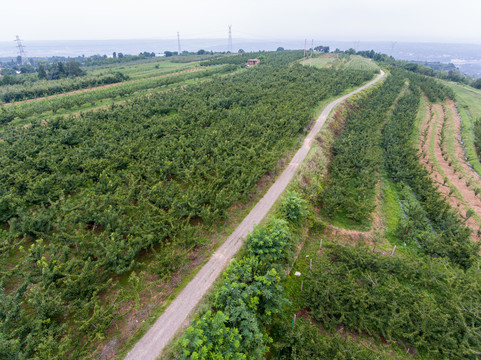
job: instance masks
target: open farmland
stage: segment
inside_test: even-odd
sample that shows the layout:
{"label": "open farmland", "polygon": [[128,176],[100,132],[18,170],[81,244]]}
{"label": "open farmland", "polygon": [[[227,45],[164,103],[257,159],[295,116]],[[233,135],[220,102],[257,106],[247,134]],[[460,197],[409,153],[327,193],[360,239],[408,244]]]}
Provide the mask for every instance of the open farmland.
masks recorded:
{"label": "open farmland", "polygon": [[[348,52],[303,59],[303,51],[280,51],[163,59],[147,59],[84,67],[91,79],[102,79],[118,72],[126,76],[121,81],[1,106],[0,159],[0,357],[10,359],[90,359],[139,358],[136,347],[156,355],[142,340],[129,352],[158,316],[172,313],[171,303],[189,310],[184,292],[194,288],[196,303],[225,265],[225,272],[201,304],[189,327],[168,346],[164,355],[171,358],[298,359],[476,359],[481,347],[479,248],[481,217],[481,184],[476,146],[481,106],[476,91],[419,74],[416,67],[368,51],[365,58]],[[287,187],[283,169],[295,179],[270,211],[263,200],[283,191],[272,185],[277,177]],[[373,79],[375,72],[377,81],[334,109],[334,114],[321,126],[338,98]],[[253,221],[249,210],[267,217],[243,242],[238,232]],[[229,265],[224,249],[232,243],[240,250]],[[260,65],[244,67],[247,58],[260,58]],[[178,329],[160,316],[160,326]],[[312,121],[325,105],[321,122]],[[218,267],[201,267],[210,258]],[[306,133],[312,129],[321,132],[315,137]],[[295,150],[308,155],[302,162]]]}
{"label": "open farmland", "polygon": [[[125,81],[118,83],[74,91],[47,97],[42,97],[10,104],[5,104],[0,110],[0,124],[8,126],[2,126],[3,130],[20,125],[40,123],[49,120],[58,114],[62,116],[102,107],[130,99],[156,91],[164,91],[172,87],[181,86],[218,74],[224,74],[236,70],[231,66],[226,66],[213,69],[201,69],[190,66],[189,68],[176,72],[165,73],[161,71],[155,76]],[[138,63],[131,66],[137,68]]]}
{"label": "open farmland", "polygon": [[330,53],[325,54],[315,55],[314,57],[301,61],[302,64],[307,65],[313,66],[321,68],[332,68],[341,70],[344,69],[359,70],[366,71],[379,72],[379,66],[374,62],[370,59],[357,55],[342,54]]}
{"label": "open farmland", "polygon": [[83,67],[88,71],[89,74],[97,76],[107,73],[114,72],[120,72],[132,79],[141,79],[158,76],[164,74],[180,71],[197,67],[199,63],[192,55],[188,60],[193,60],[186,62],[171,62],[168,58],[154,59],[142,62],[135,62],[131,64],[117,64]]}
{"label": "open farmland", "polygon": [[248,202],[264,177],[282,166],[282,159],[296,147],[320,101],[335,96],[372,78],[372,74],[359,71],[339,71],[287,65],[300,54],[287,52],[283,54],[266,54],[265,64],[230,76],[137,98],[122,104],[82,114],[75,118],[56,118],[43,125],[26,128],[21,135],[4,139],[0,144],[1,180],[0,191],[2,266],[2,306],[16,316],[2,319],[2,357],[31,357],[46,353],[49,358],[84,358],[93,353],[114,355],[116,350],[102,345],[104,339],[114,339],[122,344],[139,326],[133,319],[146,319],[150,313],[145,304],[161,305],[179,282],[183,270],[202,259],[202,254],[212,248],[210,241],[213,232],[226,220],[232,206]]}
{"label": "open farmland", "polygon": [[[197,316],[170,352],[171,358],[189,359],[204,353],[207,357],[219,354],[235,358],[326,359],[477,359],[481,348],[479,312],[480,308],[479,237],[470,230],[469,217],[441,191],[433,172],[419,155],[419,142],[434,143],[448,153],[457,152],[450,138],[456,139],[453,94],[450,89],[430,78],[393,68],[383,84],[365,92],[338,109],[321,132],[314,147],[291,186],[270,216],[247,237],[243,250],[230,265]],[[423,133],[438,137],[424,140]]]}

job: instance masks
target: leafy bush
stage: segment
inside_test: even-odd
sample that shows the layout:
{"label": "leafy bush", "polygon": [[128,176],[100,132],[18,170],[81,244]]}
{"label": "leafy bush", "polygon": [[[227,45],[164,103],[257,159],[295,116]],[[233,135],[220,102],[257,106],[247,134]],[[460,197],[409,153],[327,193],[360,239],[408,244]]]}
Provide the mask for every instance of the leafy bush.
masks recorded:
{"label": "leafy bush", "polygon": [[178,358],[182,360],[190,359],[201,360],[212,360],[216,359],[221,360],[240,360],[247,359],[246,354],[239,352],[240,342],[242,338],[237,329],[226,326],[226,322],[230,319],[220,311],[216,312],[214,316],[211,311],[209,311],[196,321],[194,326],[189,327],[185,332],[181,342],[183,351]]}
{"label": "leafy bush", "polygon": [[321,198],[324,212],[331,217],[341,215],[360,223],[366,222],[374,208],[374,189],[378,179],[378,172],[382,162],[382,154],[380,148],[380,132],[386,114],[399,93],[403,85],[403,79],[390,75],[381,88],[362,100],[358,107],[349,113],[344,126],[344,132],[335,140],[333,148],[333,158],[329,167],[328,185],[324,190]]}
{"label": "leafy bush", "polygon": [[288,242],[290,236],[286,220],[272,219],[267,226],[255,226],[253,232],[248,235],[246,242],[249,254],[263,258],[268,256],[272,258],[272,260],[277,260],[281,257]]}
{"label": "leafy bush", "polygon": [[280,209],[283,217],[290,221],[294,222],[298,222],[302,218],[307,215],[306,205],[306,201],[300,197],[299,193],[292,192],[288,192],[288,194],[283,198],[282,203]]}

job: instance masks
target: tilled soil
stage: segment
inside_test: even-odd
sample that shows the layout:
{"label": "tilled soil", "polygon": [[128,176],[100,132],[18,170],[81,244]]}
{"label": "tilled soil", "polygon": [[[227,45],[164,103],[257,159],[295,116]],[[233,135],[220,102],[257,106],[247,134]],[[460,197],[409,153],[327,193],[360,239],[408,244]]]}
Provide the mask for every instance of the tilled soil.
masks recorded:
{"label": "tilled soil", "polygon": [[[422,147],[420,142],[420,150],[427,154],[426,158],[421,158],[421,161],[431,173],[431,177],[438,186],[438,188],[445,196],[447,200],[453,208],[458,209],[461,217],[465,216],[467,211],[466,202],[475,211],[477,215],[481,216],[481,201],[476,195],[473,188],[467,185],[467,179],[463,178],[461,173],[455,170],[453,164],[449,165],[451,160],[448,157],[446,161],[443,156],[443,152],[439,144],[442,125],[444,120],[444,112],[442,106],[438,104],[433,104],[431,112],[427,106],[426,110],[426,116],[421,125],[422,132],[428,127],[427,139]],[[477,231],[480,227],[472,217],[466,221],[467,226],[473,230]],[[430,153],[430,145],[434,135],[434,155],[435,159],[439,165],[439,169],[435,166]],[[449,184],[455,187],[461,195],[461,199],[458,198],[455,193],[450,194],[451,190]],[[464,154],[462,158],[458,158],[458,164],[464,163]],[[446,131],[446,136],[453,136],[448,127]],[[478,239],[473,231],[472,239]],[[436,126],[434,134],[432,128]],[[446,177],[447,182],[443,181]],[[459,154],[457,150],[456,157]]]}

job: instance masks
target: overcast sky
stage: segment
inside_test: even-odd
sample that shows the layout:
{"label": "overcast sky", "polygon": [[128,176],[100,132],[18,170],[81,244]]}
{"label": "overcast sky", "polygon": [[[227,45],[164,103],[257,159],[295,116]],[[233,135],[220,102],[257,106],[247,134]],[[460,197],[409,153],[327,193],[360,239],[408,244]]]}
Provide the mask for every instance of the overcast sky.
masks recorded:
{"label": "overcast sky", "polygon": [[481,1],[477,0],[291,0],[155,0],[83,0],[79,1],[53,0],[23,0],[19,1],[2,1],[0,8],[0,41],[12,41],[17,34],[26,41],[39,40],[79,40],[104,39],[175,38],[178,30],[182,38],[227,38],[228,25],[232,25],[233,38],[270,39],[294,39],[383,41],[460,42],[481,44]]}

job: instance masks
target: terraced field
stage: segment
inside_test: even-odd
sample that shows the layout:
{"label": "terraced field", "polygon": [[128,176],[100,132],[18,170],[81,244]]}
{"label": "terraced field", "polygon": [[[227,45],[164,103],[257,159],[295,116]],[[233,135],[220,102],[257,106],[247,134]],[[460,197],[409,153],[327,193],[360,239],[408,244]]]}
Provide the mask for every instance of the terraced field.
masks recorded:
{"label": "terraced field", "polygon": [[460,127],[461,121],[457,113],[455,105],[451,100],[441,104],[432,104],[425,100],[424,117],[420,124],[422,136],[420,140],[421,158],[427,169],[431,172],[431,176],[453,207],[458,208],[462,216],[466,217],[466,222],[473,231],[473,239],[477,239],[476,231],[481,227],[481,179],[468,164],[463,149]]}

